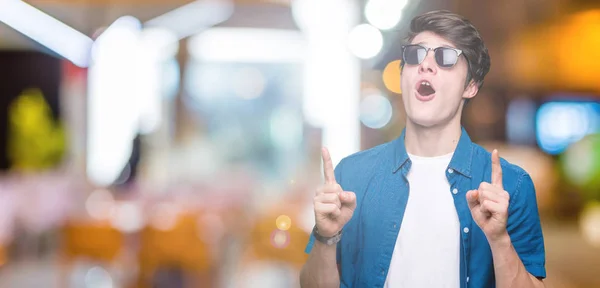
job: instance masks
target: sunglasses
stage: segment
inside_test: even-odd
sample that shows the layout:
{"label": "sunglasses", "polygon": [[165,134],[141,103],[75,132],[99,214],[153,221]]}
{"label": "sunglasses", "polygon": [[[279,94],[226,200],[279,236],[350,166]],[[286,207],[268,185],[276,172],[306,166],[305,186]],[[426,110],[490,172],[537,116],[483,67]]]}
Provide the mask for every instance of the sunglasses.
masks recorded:
{"label": "sunglasses", "polygon": [[422,63],[430,50],[434,50],[434,57],[438,66],[445,68],[450,68],[454,66],[458,61],[459,57],[462,53],[462,50],[457,49],[448,47],[429,48],[416,44],[412,45],[408,45],[402,46],[402,55],[404,63],[411,65],[418,65]]}

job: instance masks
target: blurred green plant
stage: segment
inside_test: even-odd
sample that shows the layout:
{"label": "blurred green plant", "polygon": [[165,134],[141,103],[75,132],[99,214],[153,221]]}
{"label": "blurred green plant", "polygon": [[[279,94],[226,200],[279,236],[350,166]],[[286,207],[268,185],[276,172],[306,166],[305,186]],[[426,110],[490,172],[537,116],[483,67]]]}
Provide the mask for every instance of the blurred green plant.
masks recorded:
{"label": "blurred green plant", "polygon": [[65,132],[62,123],[53,119],[50,107],[45,100],[41,90],[31,88],[23,91],[11,104],[9,108],[9,126],[8,149],[8,156],[11,162],[11,170],[22,171],[37,171],[47,169],[58,165],[61,161],[66,149],[66,141]]}

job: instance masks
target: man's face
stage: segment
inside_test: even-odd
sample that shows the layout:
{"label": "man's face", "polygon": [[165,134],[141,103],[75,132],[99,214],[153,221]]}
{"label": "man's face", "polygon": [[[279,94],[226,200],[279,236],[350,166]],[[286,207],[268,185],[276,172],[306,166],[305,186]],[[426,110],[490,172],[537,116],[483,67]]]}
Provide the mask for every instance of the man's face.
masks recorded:
{"label": "man's face", "polygon": [[[477,85],[471,83],[465,90],[465,84],[468,68],[467,62],[463,55],[458,58],[458,62],[452,67],[448,68],[440,67],[436,62],[433,51],[429,50],[424,60],[418,65],[405,64],[402,73],[401,80],[402,98],[409,121],[420,126],[429,127],[446,124],[461,113],[463,99],[474,97],[477,92]],[[456,48],[453,44],[434,33],[426,31],[417,35],[410,44],[419,44],[427,48],[448,47]]]}

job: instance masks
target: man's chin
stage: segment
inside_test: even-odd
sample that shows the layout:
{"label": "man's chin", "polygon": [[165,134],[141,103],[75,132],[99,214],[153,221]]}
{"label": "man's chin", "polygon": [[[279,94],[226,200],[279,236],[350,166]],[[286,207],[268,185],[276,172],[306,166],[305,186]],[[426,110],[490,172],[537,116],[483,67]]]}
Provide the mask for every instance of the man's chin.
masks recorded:
{"label": "man's chin", "polygon": [[408,122],[414,126],[414,127],[425,128],[430,128],[436,126],[440,124],[440,122],[438,119],[434,119],[430,116],[428,117],[408,117]]}

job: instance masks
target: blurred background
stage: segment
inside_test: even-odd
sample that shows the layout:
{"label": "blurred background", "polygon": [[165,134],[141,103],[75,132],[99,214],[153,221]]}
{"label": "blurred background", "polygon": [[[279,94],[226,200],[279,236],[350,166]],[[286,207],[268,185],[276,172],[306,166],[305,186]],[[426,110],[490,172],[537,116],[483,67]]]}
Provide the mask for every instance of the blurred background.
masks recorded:
{"label": "blurred background", "polygon": [[462,120],[472,139],[489,149],[498,148],[503,157],[525,168],[535,181],[546,246],[547,287],[600,287],[600,60],[600,2],[591,0],[516,0],[494,1],[458,0],[169,0],[28,0],[0,0],[0,263],[0,287],[298,287],[298,273],[307,256],[303,252],[313,224],[312,198],[321,178],[320,146],[329,147],[335,165],[344,157],[398,137],[406,121],[401,99],[399,66],[400,46],[411,18],[429,10],[448,9],[466,16],[479,28],[491,53],[492,67],[478,96],[467,107]]}

